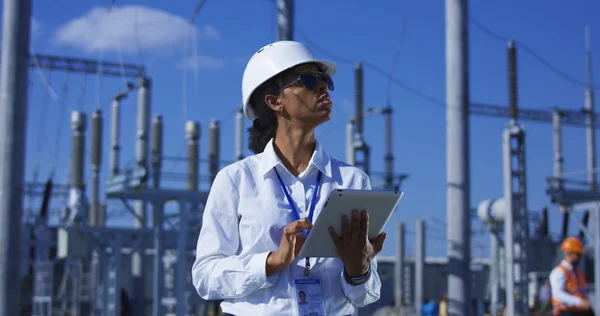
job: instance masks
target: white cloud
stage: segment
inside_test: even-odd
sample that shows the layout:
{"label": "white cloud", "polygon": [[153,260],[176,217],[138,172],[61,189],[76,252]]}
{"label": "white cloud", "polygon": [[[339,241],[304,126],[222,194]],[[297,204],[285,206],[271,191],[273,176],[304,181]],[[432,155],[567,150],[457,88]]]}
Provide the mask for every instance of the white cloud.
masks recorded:
{"label": "white cloud", "polygon": [[187,19],[164,11],[143,6],[135,5],[128,6],[116,6],[109,12],[104,7],[96,7],[92,9],[85,15],[74,19],[61,26],[53,37],[52,42],[57,45],[77,48],[89,53],[103,51],[110,51],[128,53],[135,53],[140,49],[145,52],[150,51],[163,53],[168,50],[180,53],[186,42],[193,44],[192,36],[214,40],[219,40],[222,36],[213,26],[206,26],[199,28],[190,25]]}
{"label": "white cloud", "polygon": [[206,25],[201,29],[201,33],[208,38],[214,40],[219,40],[221,39],[221,35],[214,27],[210,25]]}
{"label": "white cloud", "polygon": [[182,69],[189,69],[193,70],[206,69],[221,69],[226,66],[226,62],[224,58],[208,56],[204,55],[200,55],[196,56],[190,56],[177,63],[177,68]]}

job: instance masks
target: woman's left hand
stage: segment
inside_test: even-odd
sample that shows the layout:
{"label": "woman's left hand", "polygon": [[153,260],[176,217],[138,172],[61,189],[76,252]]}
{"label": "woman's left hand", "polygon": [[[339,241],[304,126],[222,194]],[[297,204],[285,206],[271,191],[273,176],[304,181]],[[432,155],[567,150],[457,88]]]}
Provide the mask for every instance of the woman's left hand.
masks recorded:
{"label": "woman's left hand", "polygon": [[369,240],[368,236],[369,222],[369,216],[366,210],[359,212],[355,210],[352,213],[351,223],[347,216],[342,216],[342,232],[339,236],[332,227],[328,228],[337,250],[340,259],[344,265],[347,274],[351,277],[358,277],[368,272],[371,261],[382,249],[386,235],[383,231],[375,239]]}

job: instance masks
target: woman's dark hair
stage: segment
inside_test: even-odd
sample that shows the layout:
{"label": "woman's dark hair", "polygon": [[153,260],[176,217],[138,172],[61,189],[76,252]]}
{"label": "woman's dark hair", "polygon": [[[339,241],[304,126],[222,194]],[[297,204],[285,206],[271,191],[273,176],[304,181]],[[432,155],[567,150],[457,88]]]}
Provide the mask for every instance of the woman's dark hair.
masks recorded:
{"label": "woman's dark hair", "polygon": [[280,90],[283,85],[283,79],[288,71],[286,71],[268,80],[257,88],[251,96],[250,99],[250,105],[254,110],[258,118],[254,120],[252,126],[248,128],[249,136],[249,143],[248,148],[256,154],[264,152],[263,151],[270,139],[275,137],[277,126],[278,126],[277,119],[274,112],[265,102],[265,96],[269,94],[275,94]]}

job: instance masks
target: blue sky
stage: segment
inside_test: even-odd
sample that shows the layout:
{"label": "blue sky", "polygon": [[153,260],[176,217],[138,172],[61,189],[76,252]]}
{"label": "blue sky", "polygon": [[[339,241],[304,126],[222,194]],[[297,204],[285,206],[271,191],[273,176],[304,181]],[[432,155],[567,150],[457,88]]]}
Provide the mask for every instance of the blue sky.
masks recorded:
{"label": "blue sky", "polygon": [[[208,1],[197,16],[193,30],[186,23],[198,1],[117,0],[110,15],[105,12],[107,1],[34,1],[32,50],[39,53],[144,64],[153,81],[152,113],[164,115],[165,133],[165,155],[183,156],[185,120],[198,120],[202,127],[201,156],[206,159],[208,124],[211,119],[221,120],[221,159],[233,160],[234,109],[241,103],[241,78],[246,60],[260,47],[276,39],[276,12],[274,0]],[[316,44],[313,48],[318,55],[338,63],[333,119],[318,130],[318,136],[331,155],[345,160],[345,121],[353,114],[354,92],[354,60],[360,60],[390,71],[394,55],[399,54],[394,76],[434,99],[445,100],[445,1],[330,1],[296,0],[296,39]],[[396,224],[399,220],[407,221],[409,232],[414,234],[414,218],[428,219],[428,255],[445,256],[446,182],[445,109],[392,84],[389,95],[394,111],[394,171],[410,174],[403,188],[405,196],[387,228],[389,235],[383,254],[393,254]],[[592,52],[600,52],[600,25],[592,23],[592,12],[598,12],[600,5],[590,0],[572,2],[511,0],[507,1],[470,1],[470,16],[496,33],[518,40],[548,60],[555,67],[579,80],[585,79],[584,24],[591,24]],[[64,180],[70,153],[70,111],[102,109],[106,120],[104,128],[103,180],[108,169],[110,100],[124,85],[125,79],[78,74],[45,73],[57,98],[49,97],[39,70],[31,72],[27,149],[27,180],[32,181],[35,162],[41,161],[40,178],[47,178],[57,151],[57,180]],[[501,132],[507,121],[499,118],[471,117],[471,203],[475,207],[481,200],[502,195]],[[570,109],[583,108],[584,88],[557,75],[525,51],[518,50],[519,102],[522,107],[543,109],[557,106]],[[472,102],[507,104],[506,43],[485,34],[470,24],[470,89]],[[552,146],[551,125],[524,121],[527,134],[528,195],[529,209],[537,211],[550,202],[545,193],[545,178],[552,173]],[[585,166],[585,131],[579,128],[564,128],[565,171],[583,170]],[[122,164],[134,160],[136,98],[132,96],[124,103],[122,121]],[[364,107],[382,107],[387,103],[388,80],[367,67],[364,72]],[[365,135],[372,148],[372,170],[383,171],[383,117],[375,116],[365,120]],[[473,257],[488,256],[488,238],[480,233],[474,237]],[[550,223],[552,232],[559,232],[561,217],[557,207],[550,205]],[[165,171],[184,172],[185,165],[166,162]],[[407,244],[409,254],[414,252],[414,236],[409,234]],[[89,155],[85,163],[89,178]],[[474,221],[474,229],[480,230],[479,222]]]}

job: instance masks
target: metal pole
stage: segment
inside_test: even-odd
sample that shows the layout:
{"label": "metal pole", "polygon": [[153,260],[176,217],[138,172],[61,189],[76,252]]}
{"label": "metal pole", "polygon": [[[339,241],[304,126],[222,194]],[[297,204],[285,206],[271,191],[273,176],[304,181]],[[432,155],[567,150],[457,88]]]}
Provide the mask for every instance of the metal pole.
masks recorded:
{"label": "metal pole", "polygon": [[100,193],[100,172],[102,161],[102,128],[103,122],[101,110],[97,110],[92,113],[91,128],[91,152],[92,180],[90,226],[98,226],[99,222],[100,202],[99,203]]}
{"label": "metal pole", "polygon": [[393,126],[392,115],[393,111],[390,105],[384,109],[383,113],[385,116],[385,122],[386,144],[385,166],[386,172],[385,181],[387,190],[392,190],[394,186],[393,185],[393,172],[394,174],[393,165],[394,160],[393,149]]}
{"label": "metal pole", "polygon": [[110,171],[112,176],[119,174],[119,157],[120,147],[119,143],[120,137],[120,101],[116,98],[112,101],[111,124],[111,148]]}
{"label": "metal pole", "polygon": [[471,316],[470,302],[470,260],[471,256],[470,245],[470,217],[469,124],[468,103],[469,105],[468,68],[468,7],[467,0],[446,0],[446,78],[447,138],[447,187],[448,273],[448,315]]}
{"label": "metal pole", "polygon": [[404,263],[405,249],[404,245],[405,241],[405,223],[399,222],[397,228],[397,236],[396,253],[396,257],[394,269],[394,299],[395,305],[398,311],[400,309],[403,303],[403,279]]}
{"label": "metal pole", "polygon": [[243,108],[241,107],[237,109],[236,116],[236,125],[235,148],[235,159],[237,160],[241,160],[244,158],[243,153],[243,149],[244,127],[244,119]]}
{"label": "metal pole", "polygon": [[186,201],[179,201],[180,215],[179,227],[177,245],[176,279],[176,297],[177,301],[176,312],[176,316],[182,316],[186,315],[189,305],[186,298],[186,288],[188,284],[186,278],[189,273],[187,249],[189,231],[189,227],[188,223],[189,219],[190,203]]}
{"label": "metal pole", "polygon": [[347,121],[346,138],[346,162],[349,164],[354,165],[355,161],[354,140],[354,123],[352,119],[351,119]]}
{"label": "metal pole", "polygon": [[507,207],[504,222],[505,267],[506,286],[506,307],[507,315],[515,315],[515,311],[514,264],[514,240],[513,235],[514,220],[513,220],[515,209],[512,207],[514,206],[512,190],[511,159],[511,133],[508,127],[506,128],[503,134],[503,164],[504,196]]}
{"label": "metal pole", "polygon": [[[594,243],[593,247],[594,249],[594,284],[600,284],[600,208],[596,207],[593,216],[595,232],[593,233]],[[595,310],[597,314],[600,309],[600,291],[596,286],[595,295]]]}
{"label": "metal pole", "polygon": [[509,98],[509,104],[510,116],[511,120],[516,121],[518,117],[517,99],[518,95],[517,90],[517,78],[516,55],[516,51],[513,40],[509,40],[507,43],[508,57],[508,74]]}
{"label": "metal pole", "polygon": [[422,220],[416,220],[416,226],[415,263],[415,291],[414,304],[416,312],[416,315],[421,315],[420,311],[424,300],[424,285],[425,281],[424,274],[425,245],[425,222]]}
{"label": "metal pole", "polygon": [[27,109],[28,68],[31,10],[31,0],[5,0],[3,7],[3,19],[0,92],[0,233],[0,316],[20,314],[20,268],[21,248],[22,194],[24,178],[25,161]]}
{"label": "metal pole", "polygon": [[199,164],[199,150],[200,128],[200,123],[192,121],[188,121],[186,124],[187,152],[187,172],[188,180],[187,189],[193,191],[198,190]]}
{"label": "metal pole", "polygon": [[596,189],[596,161],[595,140],[594,119],[594,93],[593,86],[592,63],[592,58],[590,46],[590,33],[589,26],[585,26],[586,46],[586,70],[587,84],[585,96],[585,109],[587,113],[586,121],[587,159],[588,179],[590,190],[595,191]]}
{"label": "metal pole", "polygon": [[72,149],[71,154],[72,172],[71,177],[72,187],[80,191],[83,191],[85,186],[84,181],[84,168],[85,146],[85,142],[84,135],[86,127],[86,115],[82,112],[74,111],[71,115],[71,123],[73,131],[72,140]]}
{"label": "metal pole", "polygon": [[557,110],[553,110],[553,129],[554,151],[554,177],[557,182],[553,184],[558,188],[562,187],[563,162],[562,149],[562,144],[561,121],[561,113]]}
{"label": "metal pole", "polygon": [[161,114],[153,118],[152,126],[151,151],[152,153],[151,158],[153,181],[153,188],[160,188],[161,173],[163,152],[163,120]]}
{"label": "metal pole", "polygon": [[495,227],[490,230],[490,253],[491,257],[490,276],[490,315],[498,315],[499,274],[500,274],[499,269],[500,260],[499,259],[499,248],[498,250],[499,240],[498,231]]}
{"label": "metal pole", "polygon": [[[150,105],[150,92],[151,82],[149,78],[142,77],[139,82],[138,97],[137,129],[136,146],[136,160],[138,168],[146,168],[147,172],[149,165],[148,160],[150,144],[149,141],[151,112]],[[145,267],[143,258],[144,252],[136,252],[132,254],[132,273],[134,285],[134,292],[139,294],[134,296],[133,314],[137,316],[145,315],[145,288]],[[146,226],[146,202],[139,200],[134,203],[135,212],[138,217],[134,220],[134,227],[143,228]]]}
{"label": "metal pole", "polygon": [[[91,153],[90,157],[92,170],[91,206],[91,212],[89,222],[90,226],[101,226],[100,222],[101,218],[100,214],[101,210],[99,198],[100,198],[100,171],[102,163],[102,128],[103,122],[101,110],[95,110],[92,115],[91,124],[91,143],[90,147]],[[92,250],[91,269],[90,292],[92,298],[98,297],[98,289],[100,278],[99,279],[100,265],[98,250]],[[95,314],[99,306],[97,306],[97,299],[91,299],[90,301],[92,310],[91,313]]]}
{"label": "metal pole", "polygon": [[212,184],[219,170],[220,148],[220,132],[219,121],[215,120],[211,120],[209,127],[209,171],[211,179],[210,180]]}
{"label": "metal pole", "polygon": [[277,7],[278,15],[277,13],[278,21],[278,41],[289,41],[294,40],[294,0],[277,0]]}
{"label": "metal pole", "polygon": [[154,232],[154,248],[155,252],[153,264],[154,266],[153,303],[153,315],[163,315],[162,306],[162,301],[164,290],[164,282],[165,274],[164,276],[163,247],[162,243],[163,219],[163,213],[164,205],[159,203],[152,203],[154,223],[155,223],[153,228]]}
{"label": "metal pole", "polygon": [[356,132],[359,138],[362,139],[363,133],[363,70],[361,61],[356,63],[355,74],[355,117],[354,121],[356,126]]}

